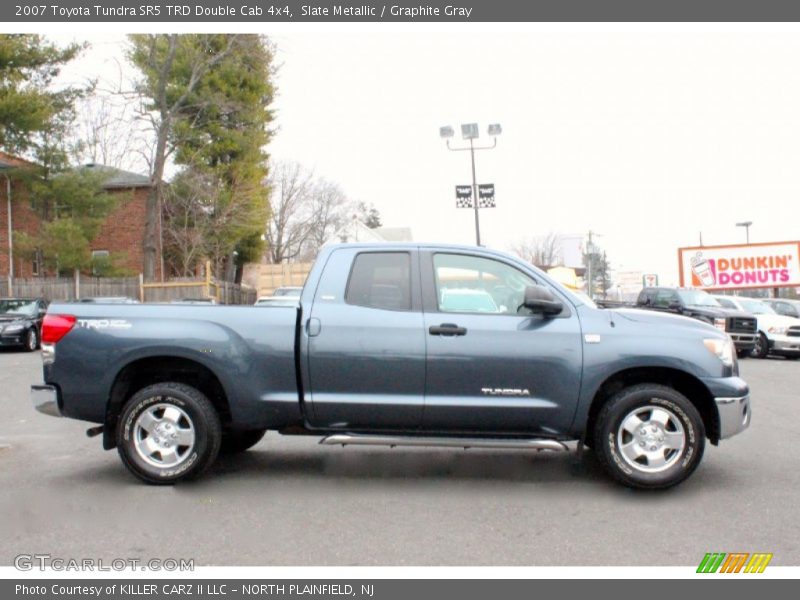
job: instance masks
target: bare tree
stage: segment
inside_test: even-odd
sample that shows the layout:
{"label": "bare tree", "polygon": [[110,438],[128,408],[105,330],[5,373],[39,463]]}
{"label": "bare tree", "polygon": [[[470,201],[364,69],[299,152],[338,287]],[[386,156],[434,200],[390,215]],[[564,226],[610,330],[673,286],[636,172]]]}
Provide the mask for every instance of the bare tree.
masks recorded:
{"label": "bare tree", "polygon": [[550,231],[547,235],[523,239],[511,246],[511,251],[516,254],[521,258],[539,267],[549,267],[557,265],[561,260],[561,237]]}
{"label": "bare tree", "polygon": [[252,205],[235,201],[236,196],[249,193],[238,180],[224,183],[211,172],[187,168],[176,175],[171,184],[165,187],[163,231],[165,250],[171,269],[183,276],[191,276],[200,261],[209,260],[213,263],[213,271],[219,278],[227,271],[226,280],[232,277],[230,256],[234,250],[237,238],[236,233],[251,226],[255,218]]}
{"label": "bare tree", "polygon": [[310,201],[313,185],[313,174],[298,163],[284,162],[273,166],[268,182],[271,192],[271,217],[266,229],[267,251],[269,260],[274,263],[295,259],[301,252],[311,229]]}
{"label": "bare tree", "polygon": [[334,233],[345,225],[350,215],[355,209],[355,204],[348,200],[344,192],[337,184],[321,179],[315,183],[309,199],[310,209],[310,220],[308,234],[302,250],[302,259],[312,260],[319,252],[323,245],[331,239]]}
{"label": "bare tree", "polygon": [[102,94],[85,98],[78,110],[75,134],[78,138],[73,153],[76,161],[83,164],[89,163],[100,164],[126,170],[149,170],[149,164],[143,158],[148,146],[147,134],[142,128],[136,117],[134,104],[114,94]]}
{"label": "bare tree", "polygon": [[358,207],[347,198],[344,192],[337,184],[321,178],[316,178],[312,172],[296,162],[282,162],[271,166],[268,184],[271,189],[271,217],[267,226],[266,239],[268,244],[267,257],[270,262],[275,263],[300,259],[304,260],[313,258],[338,229],[342,228]]}
{"label": "bare tree", "polygon": [[185,172],[178,175],[172,185],[165,189],[163,232],[166,253],[173,270],[181,276],[191,277],[199,260],[209,257],[209,241],[214,219],[212,208],[215,202],[216,188],[213,182],[201,174]]}

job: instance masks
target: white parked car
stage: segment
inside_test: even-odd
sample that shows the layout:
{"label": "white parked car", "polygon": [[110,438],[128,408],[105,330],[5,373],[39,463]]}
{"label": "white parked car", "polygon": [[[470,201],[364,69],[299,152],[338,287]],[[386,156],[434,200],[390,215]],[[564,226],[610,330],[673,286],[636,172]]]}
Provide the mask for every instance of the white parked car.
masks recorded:
{"label": "white parked car", "polygon": [[797,359],[800,355],[800,319],[777,314],[774,309],[760,299],[734,296],[719,296],[714,296],[723,307],[747,311],[755,315],[759,334],[752,355],[759,358],[765,358],[768,354],[779,355],[791,359]]}

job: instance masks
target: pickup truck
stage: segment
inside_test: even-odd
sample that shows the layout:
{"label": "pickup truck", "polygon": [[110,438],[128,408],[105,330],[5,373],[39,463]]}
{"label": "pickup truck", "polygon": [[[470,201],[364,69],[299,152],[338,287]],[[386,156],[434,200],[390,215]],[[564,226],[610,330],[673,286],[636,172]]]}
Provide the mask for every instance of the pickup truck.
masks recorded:
{"label": "pickup truck", "polygon": [[784,357],[791,360],[800,359],[800,319],[778,314],[770,305],[760,299],[734,296],[714,296],[721,306],[747,311],[756,316],[758,331],[758,337],[752,356],[763,359],[770,354]]}
{"label": "pickup truck", "polygon": [[44,384],[32,386],[32,402],[40,412],[96,423],[87,433],[103,436],[104,449],[117,448],[123,464],[137,477],[150,484],[169,484],[201,475],[221,452],[239,452],[254,446],[269,429],[283,434],[319,436],[322,444],[502,448],[568,451],[570,441],[593,448],[600,464],[617,481],[634,488],[668,488],[686,479],[700,463],[707,438],[713,445],[747,428],[751,417],[749,387],[738,375],[738,362],[729,336],[714,327],[691,319],[634,309],[600,310],[521,259],[485,248],[410,244],[344,244],[324,248],[310,272],[297,305],[286,307],[52,304],[44,320],[42,351]]}
{"label": "pickup truck", "polygon": [[744,358],[752,353],[758,341],[757,320],[753,314],[745,311],[723,307],[713,296],[703,290],[690,288],[649,287],[643,289],[638,296],[635,306],[642,309],[673,313],[706,322],[728,333],[733,341],[739,358]]}

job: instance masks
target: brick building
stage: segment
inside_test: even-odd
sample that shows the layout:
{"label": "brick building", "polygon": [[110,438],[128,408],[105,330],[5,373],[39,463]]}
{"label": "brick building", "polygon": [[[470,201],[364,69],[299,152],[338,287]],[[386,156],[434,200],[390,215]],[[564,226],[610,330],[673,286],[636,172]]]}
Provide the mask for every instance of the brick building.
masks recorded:
{"label": "brick building", "polygon": [[[119,264],[137,274],[143,271],[143,239],[145,224],[146,201],[152,185],[147,176],[100,165],[87,165],[80,168],[100,171],[107,175],[103,187],[110,193],[119,195],[119,203],[106,219],[99,233],[91,243],[91,249],[94,255],[115,255]],[[9,270],[8,207],[11,206],[11,226],[13,230],[36,235],[41,225],[41,216],[31,207],[25,183],[14,179],[14,170],[33,166],[28,162],[0,151],[0,278],[8,278]],[[48,275],[35,260],[14,253],[13,275],[17,278],[26,278]],[[160,277],[160,261],[156,260],[156,277]],[[10,204],[8,200],[9,190],[11,197]]]}

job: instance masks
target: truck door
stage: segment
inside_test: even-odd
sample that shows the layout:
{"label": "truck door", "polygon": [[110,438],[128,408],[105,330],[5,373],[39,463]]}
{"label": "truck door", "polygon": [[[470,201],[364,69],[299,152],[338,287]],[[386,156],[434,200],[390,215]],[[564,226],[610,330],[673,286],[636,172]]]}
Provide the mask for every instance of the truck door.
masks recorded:
{"label": "truck door", "polygon": [[420,426],[424,399],[425,371],[425,337],[422,314],[417,252],[343,248],[332,253],[325,265],[301,339],[307,344],[307,396],[312,409],[307,417],[315,427],[350,430],[383,428],[390,429],[413,429]]}
{"label": "truck door", "polygon": [[538,283],[530,274],[498,258],[447,252],[427,252],[420,255],[423,280],[427,360],[426,393],[423,425],[426,430],[444,430],[557,434],[567,431],[573,419],[580,390],[582,365],[582,341],[580,323],[574,309],[565,300],[565,310],[560,316],[548,318],[530,314],[522,305],[525,287]]}

